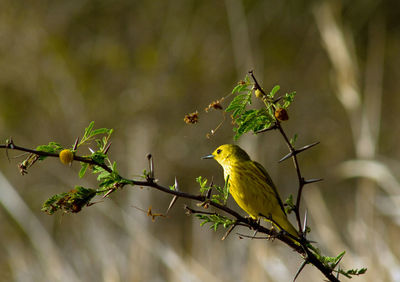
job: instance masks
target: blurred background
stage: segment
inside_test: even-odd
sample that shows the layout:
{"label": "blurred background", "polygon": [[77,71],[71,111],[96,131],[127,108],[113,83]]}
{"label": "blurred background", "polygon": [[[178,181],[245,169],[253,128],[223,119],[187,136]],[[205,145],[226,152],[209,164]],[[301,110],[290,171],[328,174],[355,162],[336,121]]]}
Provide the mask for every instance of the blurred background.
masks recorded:
{"label": "blurred background", "polygon": [[[206,114],[203,109],[211,102],[229,94],[238,81],[252,68],[260,83],[267,91],[277,84],[281,85],[281,93],[297,91],[296,99],[289,112],[290,120],[283,125],[290,136],[298,134],[298,147],[320,140],[321,144],[299,156],[301,167],[305,178],[324,178],[323,182],[305,187],[302,211],[308,210],[311,235],[325,255],[335,256],[346,249],[341,268],[368,267],[367,273],[354,281],[400,281],[400,247],[398,243],[400,218],[399,149],[400,128],[398,123],[400,59],[400,6],[398,1],[241,1],[237,0],[215,1],[178,0],[174,1],[92,0],[50,1],[46,0],[28,1],[2,0],[0,6],[0,137],[4,141],[11,136],[16,144],[32,148],[53,140],[69,148],[92,119],[97,127],[115,128],[109,157],[117,162],[121,174],[132,179],[147,169],[146,153],[154,155],[156,176],[161,184],[172,185],[176,176],[181,190],[197,194],[196,176],[202,175],[222,185],[222,170],[216,162],[199,160],[221,144],[234,142],[229,115],[212,139],[205,136],[223,120],[221,112],[212,111]],[[73,215],[48,215],[40,211],[43,202],[53,194],[69,191],[76,185],[96,187],[95,176],[78,179],[79,163],[74,163],[70,169],[54,158],[34,165],[27,175],[21,176],[16,166],[25,157],[13,158],[21,153],[2,151],[0,160],[0,281],[291,281],[302,261],[300,257],[278,241],[240,239],[233,233],[223,242],[224,230],[213,231],[199,225],[199,219],[184,215],[183,204],[193,204],[180,198],[167,218],[158,218],[153,223],[144,211],[151,205],[153,212],[165,212],[172,197],[147,188],[127,187],[101,202]],[[291,161],[277,162],[288,151],[277,132],[258,135],[247,134],[237,142],[267,168],[284,198],[291,194],[296,195],[297,181]],[[324,277],[313,267],[307,265],[297,281],[321,281]],[[183,122],[184,115],[199,110],[199,124],[189,126]],[[241,211],[231,199],[228,206]],[[236,232],[249,233],[239,228]]]}

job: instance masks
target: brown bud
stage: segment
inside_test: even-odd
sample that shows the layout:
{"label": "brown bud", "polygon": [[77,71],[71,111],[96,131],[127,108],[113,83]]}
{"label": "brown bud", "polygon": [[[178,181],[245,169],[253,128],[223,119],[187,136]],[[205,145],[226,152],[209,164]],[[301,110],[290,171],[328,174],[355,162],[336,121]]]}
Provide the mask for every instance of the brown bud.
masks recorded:
{"label": "brown bud", "polygon": [[275,115],[274,113],[276,119],[280,121],[285,121],[289,119],[289,118],[288,114],[286,110],[282,108],[278,108],[277,110],[276,108]]}

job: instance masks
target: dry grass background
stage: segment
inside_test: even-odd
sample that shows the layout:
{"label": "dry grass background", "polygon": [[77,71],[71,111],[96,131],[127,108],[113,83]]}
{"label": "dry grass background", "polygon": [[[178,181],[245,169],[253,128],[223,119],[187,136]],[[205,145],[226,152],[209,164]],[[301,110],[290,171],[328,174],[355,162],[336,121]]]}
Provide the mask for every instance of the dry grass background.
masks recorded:
{"label": "dry grass background", "polygon": [[[56,141],[68,147],[93,119],[98,127],[115,128],[110,156],[118,162],[122,175],[133,177],[146,168],[146,154],[152,152],[156,162],[156,176],[163,184],[172,184],[176,175],[182,190],[195,192],[197,188],[194,179],[200,175],[222,182],[222,171],[216,163],[201,161],[200,157],[209,153],[219,144],[232,142],[232,131],[228,120],[211,140],[205,138],[206,133],[220,122],[221,116],[215,112],[205,115],[203,109],[210,102],[228,94],[239,79],[252,69],[266,90],[279,83],[283,91],[297,91],[298,95],[290,113],[291,118],[285,127],[290,134],[299,133],[298,145],[321,141],[319,146],[299,157],[305,177],[322,177],[326,181],[306,188],[303,206],[308,208],[312,237],[327,255],[336,255],[346,249],[343,267],[368,267],[368,273],[358,281],[400,281],[399,214],[400,206],[398,126],[400,43],[399,4],[395,1],[192,1],[142,1],[120,0],[21,1],[3,0],[0,4],[0,130],[3,141],[11,136],[16,144],[29,147]],[[96,185],[94,177],[78,179],[79,164],[67,168],[54,159],[36,165],[22,178],[15,165],[20,159],[8,161],[3,151],[0,162],[0,281],[290,281],[302,260],[278,242],[239,239],[233,235],[221,242],[223,231],[213,232],[201,226],[196,218],[185,216],[182,207],[184,200],[179,200],[169,217],[154,222],[136,207],[164,212],[171,197],[148,189],[128,188],[76,215],[47,215],[40,212],[41,205],[50,195],[66,191],[78,184],[90,187]],[[287,152],[277,133],[259,136],[247,135],[239,142],[253,157],[267,167],[284,197],[296,190],[296,179],[290,162],[277,165],[277,160]],[[324,278],[311,267],[306,267],[298,281],[320,281]],[[200,111],[200,123],[194,127],[183,123],[183,115],[196,110]]]}

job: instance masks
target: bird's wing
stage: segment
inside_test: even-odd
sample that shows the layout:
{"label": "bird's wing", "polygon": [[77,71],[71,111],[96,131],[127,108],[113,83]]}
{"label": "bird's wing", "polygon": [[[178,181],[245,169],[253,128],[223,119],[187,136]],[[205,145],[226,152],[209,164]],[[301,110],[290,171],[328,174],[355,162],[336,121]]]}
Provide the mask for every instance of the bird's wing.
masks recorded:
{"label": "bird's wing", "polygon": [[277,189],[268,173],[266,170],[260,163],[253,161],[253,162],[255,165],[262,173],[265,177],[267,183],[271,186],[282,209],[284,213],[285,215],[286,213],[283,204],[283,203],[277,190]]}

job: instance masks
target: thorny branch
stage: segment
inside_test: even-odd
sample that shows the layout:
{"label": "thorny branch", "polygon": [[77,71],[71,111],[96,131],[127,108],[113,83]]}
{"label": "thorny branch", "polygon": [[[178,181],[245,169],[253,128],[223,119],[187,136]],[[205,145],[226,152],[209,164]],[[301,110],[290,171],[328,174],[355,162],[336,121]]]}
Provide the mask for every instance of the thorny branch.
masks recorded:
{"label": "thorny branch", "polygon": [[[257,221],[250,218],[244,217],[235,211],[226,206],[209,200],[206,196],[193,194],[171,189],[168,187],[158,184],[154,177],[154,173],[153,169],[154,165],[149,155],[149,160],[151,164],[151,170],[149,176],[144,181],[129,179],[121,177],[126,183],[121,186],[128,184],[134,186],[150,187],[168,194],[174,195],[174,197],[190,199],[202,203],[207,202],[208,205],[212,206],[216,209],[224,212],[234,218],[234,223],[225,235],[224,238],[237,226],[243,226],[259,233],[265,234],[272,238],[278,239],[286,244],[303,256],[305,262],[313,265],[319,269],[330,281],[340,281],[332,274],[332,270],[328,268],[311,252],[307,246],[308,242],[305,238],[301,238],[297,243],[284,232],[278,232],[273,229],[269,229],[263,226]],[[7,144],[0,144],[0,149],[13,150],[21,151],[33,154],[37,156],[53,157],[58,158],[60,154],[40,151],[18,146],[17,147],[12,140],[7,142]],[[74,160],[90,164],[94,166],[98,166],[111,173],[112,169],[104,163],[99,163],[89,157],[85,157],[74,155]],[[185,207],[186,210],[193,214],[199,214],[210,213]]]}
{"label": "thorny branch", "polygon": [[[300,209],[301,197],[303,189],[306,184],[314,183],[323,179],[316,179],[306,180],[302,175],[298,161],[297,154],[306,150],[320,143],[318,142],[314,143],[303,147],[299,149],[295,149],[295,148],[290,141],[282,126],[281,122],[275,118],[274,124],[270,127],[266,129],[262,130],[256,133],[260,133],[275,129],[279,131],[283,138],[290,152],[279,161],[279,163],[291,157],[293,161],[294,168],[295,168],[299,186],[298,193],[294,210],[298,227],[302,236],[305,236],[305,233],[302,232],[303,228],[300,216]],[[254,88],[262,91],[266,95],[264,91],[258,83],[252,71],[249,72],[254,82]],[[274,103],[273,101],[272,105],[275,109]]]}

